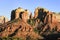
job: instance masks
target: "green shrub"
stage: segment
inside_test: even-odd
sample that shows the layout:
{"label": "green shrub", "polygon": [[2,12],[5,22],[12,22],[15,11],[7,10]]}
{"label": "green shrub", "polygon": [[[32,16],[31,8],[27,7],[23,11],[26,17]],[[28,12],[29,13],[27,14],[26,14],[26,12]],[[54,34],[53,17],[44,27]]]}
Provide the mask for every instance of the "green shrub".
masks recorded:
{"label": "green shrub", "polygon": [[29,24],[33,26],[35,25],[35,20],[34,19],[30,19],[26,22]]}
{"label": "green shrub", "polygon": [[0,40],[25,40],[23,38],[19,38],[7,37],[3,37],[5,38],[0,38]]}

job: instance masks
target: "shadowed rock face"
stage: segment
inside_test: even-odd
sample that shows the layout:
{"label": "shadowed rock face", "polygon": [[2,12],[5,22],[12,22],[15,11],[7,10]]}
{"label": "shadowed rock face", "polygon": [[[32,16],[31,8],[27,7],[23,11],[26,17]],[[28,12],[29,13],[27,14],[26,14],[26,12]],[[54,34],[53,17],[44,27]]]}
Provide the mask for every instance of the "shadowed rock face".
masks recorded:
{"label": "shadowed rock face", "polygon": [[47,14],[47,12],[44,12],[44,9],[39,9],[38,12],[38,17],[36,18],[40,19],[40,21],[44,23],[44,20]]}
{"label": "shadowed rock face", "polygon": [[42,8],[37,8],[35,11],[34,19],[35,18],[36,18],[40,19],[41,20],[39,21],[44,23],[45,17],[46,17],[48,12],[44,11],[44,9]]}
{"label": "shadowed rock face", "polygon": [[15,14],[15,10],[12,10],[11,15],[11,20],[14,20],[16,15]]}

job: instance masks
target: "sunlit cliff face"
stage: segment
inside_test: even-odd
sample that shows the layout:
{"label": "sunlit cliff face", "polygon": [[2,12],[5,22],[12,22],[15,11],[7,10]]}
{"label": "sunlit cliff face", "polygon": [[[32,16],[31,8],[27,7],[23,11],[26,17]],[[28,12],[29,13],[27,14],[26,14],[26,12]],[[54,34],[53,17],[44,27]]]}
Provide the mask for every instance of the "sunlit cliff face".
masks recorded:
{"label": "sunlit cliff face", "polygon": [[58,20],[59,23],[60,21],[60,14],[53,14],[55,15],[57,20]]}
{"label": "sunlit cliff face", "polygon": [[26,22],[29,18],[29,11],[27,10],[26,9],[22,15],[22,19]]}
{"label": "sunlit cliff face", "polygon": [[20,11],[21,12],[25,11],[23,10],[25,9],[20,8],[16,9],[16,13],[15,11],[16,15],[16,18],[15,19],[19,18]]}
{"label": "sunlit cliff face", "polygon": [[34,14],[34,18],[37,18],[38,14],[38,9],[35,9]]}
{"label": "sunlit cliff face", "polygon": [[[58,21],[56,17],[53,13],[54,12],[48,12],[46,17],[45,18],[44,22],[53,23],[51,24],[56,24]],[[47,21],[46,22],[46,20],[47,20]]]}

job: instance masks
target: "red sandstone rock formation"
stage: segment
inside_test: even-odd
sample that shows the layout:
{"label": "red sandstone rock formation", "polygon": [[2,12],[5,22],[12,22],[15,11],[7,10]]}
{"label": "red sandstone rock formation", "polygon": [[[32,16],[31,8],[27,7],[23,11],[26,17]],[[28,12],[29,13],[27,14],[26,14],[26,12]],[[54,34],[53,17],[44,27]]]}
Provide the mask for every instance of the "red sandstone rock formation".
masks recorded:
{"label": "red sandstone rock formation", "polygon": [[[7,37],[5,36],[10,37],[21,37],[26,38],[24,37],[30,36],[36,38],[41,37],[36,33],[34,32],[34,28],[36,28],[40,31],[41,30],[40,34],[45,34],[46,31],[49,30],[47,31],[52,31],[53,29],[57,31],[58,32],[60,32],[60,23],[58,23],[58,19],[57,21],[55,14],[54,16],[53,12],[48,11],[42,8],[37,8],[34,13],[35,13],[34,16],[34,18],[33,18],[31,13],[30,18],[31,19],[36,19],[34,20],[35,22],[35,26],[37,27],[32,26],[27,23],[28,18],[29,20],[28,12],[29,14],[28,10],[24,10],[24,9],[19,8],[17,9],[12,11],[11,18],[12,21],[8,22],[4,24],[0,25],[1,30],[0,33],[0,37]],[[47,32],[48,34],[50,33],[48,32]],[[18,18],[19,18],[19,19],[18,20]],[[56,30],[56,28],[57,28],[57,29]]]}
{"label": "red sandstone rock formation", "polygon": [[12,10],[11,15],[11,20],[13,20],[19,18],[23,19],[25,22],[29,19],[29,12],[26,8],[26,10],[22,8],[18,8],[14,10]]}
{"label": "red sandstone rock formation", "polygon": [[35,10],[35,14],[34,18],[36,18],[40,19],[40,22],[42,22],[44,26],[41,26],[41,27],[39,25],[38,28],[39,29],[39,26],[41,30],[41,28],[44,28],[40,31],[44,32],[42,31],[46,31],[46,29],[50,28],[50,32],[51,31],[57,27],[57,31],[60,30],[60,26],[58,26],[59,24],[57,19],[53,12],[48,11],[44,11],[46,10],[42,8],[38,8]]}
{"label": "red sandstone rock formation", "polygon": [[[33,38],[39,38],[40,36],[34,32],[33,27],[31,27],[29,24],[20,19],[19,19],[14,20],[13,22],[7,22],[5,27],[5,25],[0,28],[4,29],[5,30],[0,32],[0,37],[14,37],[14,38],[16,37],[16,38],[19,38],[22,37],[22,38],[26,38],[27,36],[33,37]],[[2,27],[4,27],[4,28],[2,28]],[[5,28],[5,29],[4,29]]]}

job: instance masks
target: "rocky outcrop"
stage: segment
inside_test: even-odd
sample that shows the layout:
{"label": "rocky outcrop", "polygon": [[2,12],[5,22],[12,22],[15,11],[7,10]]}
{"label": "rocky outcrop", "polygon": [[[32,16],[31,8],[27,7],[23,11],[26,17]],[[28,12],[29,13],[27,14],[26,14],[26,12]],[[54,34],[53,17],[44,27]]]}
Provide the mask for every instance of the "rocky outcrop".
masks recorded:
{"label": "rocky outcrop", "polygon": [[29,11],[27,9],[19,8],[21,7],[18,8],[14,10],[12,10],[11,15],[11,20],[13,20],[19,18],[23,19],[25,22],[29,19]]}
{"label": "rocky outcrop", "polygon": [[[47,31],[50,30],[48,31],[52,31],[54,28],[54,31],[56,27],[57,28],[56,31],[58,32],[60,30],[59,26],[60,27],[59,25],[58,27],[59,24],[57,19],[53,12],[48,11],[48,9],[46,12],[44,8],[38,8],[40,7],[36,8],[35,12],[33,13],[35,13],[34,17],[37,21],[38,18],[40,20],[36,22],[37,25],[37,29],[42,31],[39,32],[42,34]],[[40,26],[40,24],[41,24],[41,25]]]}
{"label": "rocky outcrop", "polygon": [[43,9],[45,8],[39,8],[39,7],[35,9],[35,13],[34,18],[36,18],[40,19],[41,22],[46,23],[54,23],[54,21],[57,22],[59,20],[57,20],[55,15],[53,14],[54,13],[47,10]]}
{"label": "rocky outcrop", "polygon": [[0,24],[2,24],[8,22],[8,19],[6,17],[2,16],[0,16]]}

